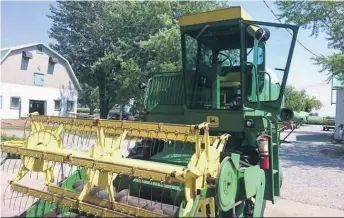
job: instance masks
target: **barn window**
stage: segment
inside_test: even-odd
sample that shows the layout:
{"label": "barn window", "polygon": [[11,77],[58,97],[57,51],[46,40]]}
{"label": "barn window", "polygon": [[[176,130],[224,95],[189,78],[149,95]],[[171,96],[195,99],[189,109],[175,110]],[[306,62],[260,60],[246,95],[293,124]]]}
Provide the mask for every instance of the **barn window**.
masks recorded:
{"label": "barn window", "polygon": [[34,73],[34,85],[39,86],[43,86],[44,84],[44,74],[38,73]]}
{"label": "barn window", "polygon": [[61,109],[61,100],[54,100],[54,107],[55,111],[60,111]]}
{"label": "barn window", "polygon": [[73,111],[74,109],[74,101],[67,101],[67,112]]}
{"label": "barn window", "polygon": [[20,105],[20,97],[11,97],[10,106],[11,109],[19,109]]}

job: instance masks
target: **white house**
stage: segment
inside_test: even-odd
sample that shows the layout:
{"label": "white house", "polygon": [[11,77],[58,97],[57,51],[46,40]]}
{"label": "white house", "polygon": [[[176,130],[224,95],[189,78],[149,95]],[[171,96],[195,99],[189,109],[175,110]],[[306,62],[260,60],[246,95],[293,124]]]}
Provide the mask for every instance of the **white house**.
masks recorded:
{"label": "white house", "polygon": [[22,117],[26,117],[28,113],[37,111],[41,115],[65,116],[76,111],[77,103],[77,91],[81,89],[78,81],[68,61],[51,48],[42,43],[35,43],[33,44],[25,45],[1,49],[1,80],[0,109],[1,119],[17,119]]}
{"label": "white house", "polygon": [[341,124],[344,125],[344,82],[342,82],[338,80],[335,78],[333,78],[333,89],[336,90],[336,109],[335,124],[336,130],[334,135],[334,139],[339,140],[344,140],[344,136],[342,131],[341,133],[339,128],[338,128]]}

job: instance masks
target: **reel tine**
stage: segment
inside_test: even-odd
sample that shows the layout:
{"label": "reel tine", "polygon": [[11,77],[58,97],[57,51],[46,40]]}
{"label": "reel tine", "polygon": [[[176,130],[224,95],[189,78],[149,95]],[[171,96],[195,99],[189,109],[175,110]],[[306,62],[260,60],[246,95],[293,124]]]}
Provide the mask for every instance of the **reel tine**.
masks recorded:
{"label": "reel tine", "polygon": [[18,191],[14,201],[13,208],[14,210],[15,208],[16,203],[19,193]]}
{"label": "reel tine", "polygon": [[14,160],[14,165],[12,169],[12,174],[14,174],[15,166],[16,168],[17,159]]}
{"label": "reel tine", "polygon": [[182,145],[183,143],[183,145],[180,158],[181,162],[183,162],[182,159],[183,161],[183,157],[185,146],[185,141],[183,141]]}
{"label": "reel tine", "polygon": [[26,204],[25,202],[24,209],[28,208],[27,207],[27,204],[30,197],[31,196],[27,195]]}
{"label": "reel tine", "polygon": [[70,128],[68,133],[67,136],[67,142],[66,143],[68,147],[69,145],[69,139],[71,131],[71,128]]}
{"label": "reel tine", "polygon": [[[79,147],[79,141],[81,136],[79,135],[77,135],[75,134],[77,138],[76,145],[75,147]],[[76,131],[79,129],[79,124],[78,127]]]}
{"label": "reel tine", "polygon": [[85,125],[83,125],[83,130],[81,132],[81,147],[83,147],[84,138],[85,130]]}
{"label": "reel tine", "polygon": [[[91,142],[92,134],[93,136],[93,131],[91,130],[89,134],[89,136],[87,144],[87,148],[89,148],[91,146],[93,146],[89,144],[93,144]],[[91,126],[91,128],[92,128],[92,127]]]}
{"label": "reel tine", "polygon": [[173,147],[174,153],[176,153],[176,139],[174,142],[174,146]]}
{"label": "reel tine", "polygon": [[119,181],[117,189],[115,186],[115,192],[118,193],[119,192],[122,179],[121,179],[121,173],[117,173],[119,174],[116,176],[120,178]]}
{"label": "reel tine", "polygon": [[31,204],[32,206],[36,201],[36,197],[33,196],[33,200]]}
{"label": "reel tine", "polygon": [[129,184],[129,188],[127,196],[127,204],[129,204],[128,200],[130,195],[131,187],[130,182]]}
{"label": "reel tine", "polygon": [[11,207],[11,203],[13,198],[14,191],[12,189],[12,194],[11,195],[9,205],[9,209]]}
{"label": "reel tine", "polygon": [[[25,195],[24,192],[20,201],[19,208],[20,211],[21,209],[22,201]],[[25,207],[24,210],[26,209]]]}
{"label": "reel tine", "polygon": [[142,187],[142,179],[140,176],[139,180],[140,180],[139,192],[138,201],[138,205],[140,205],[141,189]]}
{"label": "reel tine", "polygon": [[[151,185],[151,198],[150,199],[151,203],[151,207],[153,204],[153,187],[152,189],[153,185]],[[151,182],[152,183],[153,183],[152,179]]]}
{"label": "reel tine", "polygon": [[165,186],[163,182],[161,180],[161,183],[163,187],[161,198],[161,211],[163,207],[163,203],[162,203],[165,189]]}
{"label": "reel tine", "polygon": [[61,181],[63,177],[63,163],[61,163],[61,165],[57,175],[57,179],[56,181],[57,183],[61,182],[59,180],[61,174]]}
{"label": "reel tine", "polygon": [[160,151],[160,148],[161,142],[158,142],[158,150],[156,151]]}
{"label": "reel tine", "polygon": [[68,174],[68,177],[67,178],[71,177],[71,176],[73,172],[73,168],[74,166],[70,164],[69,167],[70,165],[70,170]]}
{"label": "reel tine", "polygon": [[12,159],[9,159],[9,163],[7,167],[7,173],[8,173],[11,162]]}
{"label": "reel tine", "polygon": [[115,137],[111,137],[111,150],[113,148],[114,138]]}
{"label": "reel tine", "polygon": [[9,183],[5,189],[3,196],[3,202],[5,207],[5,203],[6,197],[5,199],[6,195],[6,192],[10,185]]}
{"label": "reel tine", "polygon": [[151,138],[152,143],[150,147],[150,156],[152,156],[152,150],[154,153],[155,143],[156,143],[156,139]]}
{"label": "reel tine", "polygon": [[[170,186],[170,196],[173,196],[172,186],[171,188]],[[174,211],[175,202],[175,198],[173,201],[173,205],[172,206]]]}
{"label": "reel tine", "polygon": [[[7,160],[7,156],[6,156],[5,160],[2,165],[1,170],[2,171],[4,171],[5,165],[8,159]],[[8,153],[7,155],[9,155]]]}

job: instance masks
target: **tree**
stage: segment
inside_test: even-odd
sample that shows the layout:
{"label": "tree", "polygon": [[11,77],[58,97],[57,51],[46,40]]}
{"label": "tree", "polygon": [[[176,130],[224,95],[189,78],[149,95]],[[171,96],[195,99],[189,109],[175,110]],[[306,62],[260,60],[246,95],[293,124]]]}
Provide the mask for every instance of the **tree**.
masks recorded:
{"label": "tree", "polygon": [[99,107],[99,87],[94,88],[94,87],[87,85],[89,84],[84,83],[80,85],[82,90],[83,91],[79,92],[78,100],[80,105],[87,106],[90,110],[90,112],[91,116],[94,112],[96,108],[97,110]]}
{"label": "tree", "polygon": [[313,96],[314,97],[309,98],[309,97],[305,99],[305,107],[304,111],[309,112],[311,112],[313,108],[314,109],[320,109],[322,107],[322,103]]}
{"label": "tree", "polygon": [[319,32],[323,32],[327,35],[328,47],[335,50],[335,53],[326,57],[322,56],[313,57],[312,60],[314,60],[316,64],[321,66],[320,72],[329,71],[329,75],[328,82],[331,78],[332,74],[337,75],[343,82],[344,80],[344,28],[344,3],[339,1],[294,1],[284,0],[282,1],[276,1],[275,3],[281,13],[277,16],[281,19],[286,19],[286,23],[292,23],[297,24],[306,29],[312,29],[312,32],[310,36],[318,37]]}
{"label": "tree", "polygon": [[[49,36],[57,40],[57,44],[51,46],[69,60],[80,82],[92,87],[99,87],[99,96],[100,118],[106,118],[109,111],[117,102],[124,103],[128,98],[121,98],[123,91],[122,83],[136,85],[130,78],[126,78],[127,74],[123,74],[122,66],[130,67],[122,62],[133,64],[132,68],[139,68],[140,75],[134,78],[145,78],[153,71],[179,70],[181,66],[180,61],[180,51],[179,46],[180,42],[178,20],[181,15],[198,11],[204,11],[222,7],[227,4],[214,1],[181,2],[167,1],[156,2],[146,1],[112,1],[108,2],[102,1],[58,1],[56,7],[51,6],[51,15],[47,16],[53,20],[53,24],[49,32]],[[137,94],[136,99],[142,99],[142,94]]]}
{"label": "tree", "polygon": [[285,91],[286,100],[285,98],[286,106],[286,107],[291,108],[296,111],[298,112],[303,111],[310,112],[314,109],[319,109],[322,107],[322,103],[314,97],[311,97],[307,95],[305,90],[297,91],[293,86],[289,85],[287,85]]}

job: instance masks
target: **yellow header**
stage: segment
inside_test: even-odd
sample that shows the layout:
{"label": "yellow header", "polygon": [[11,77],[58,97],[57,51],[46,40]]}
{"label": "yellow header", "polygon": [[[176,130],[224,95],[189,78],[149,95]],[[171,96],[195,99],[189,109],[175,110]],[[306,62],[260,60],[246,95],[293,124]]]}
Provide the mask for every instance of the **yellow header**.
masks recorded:
{"label": "yellow header", "polygon": [[185,26],[199,24],[211,22],[221,21],[228,20],[237,19],[252,20],[252,18],[240,7],[238,6],[234,6],[236,7],[233,7],[222,9],[212,11],[196,13],[195,14],[185,15],[180,17],[180,26]]}

